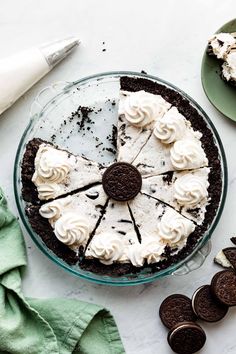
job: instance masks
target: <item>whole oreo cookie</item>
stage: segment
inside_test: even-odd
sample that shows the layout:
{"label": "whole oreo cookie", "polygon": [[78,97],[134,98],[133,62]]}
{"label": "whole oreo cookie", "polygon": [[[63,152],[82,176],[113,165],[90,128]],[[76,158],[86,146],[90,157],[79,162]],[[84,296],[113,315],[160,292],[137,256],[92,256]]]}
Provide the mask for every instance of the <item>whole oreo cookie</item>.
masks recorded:
{"label": "whole oreo cookie", "polygon": [[181,322],[193,322],[197,319],[193,311],[191,301],[187,296],[179,294],[173,294],[165,299],[162,303],[159,310],[159,315],[163,324],[169,329]]}
{"label": "whole oreo cookie", "polygon": [[223,252],[225,256],[235,270],[236,268],[236,247],[230,247],[223,249]]}
{"label": "whole oreo cookie", "polygon": [[118,201],[125,201],[129,200],[133,198],[140,192],[142,184],[142,180],[141,176],[139,172],[135,167],[130,164],[123,162],[117,162],[108,167],[103,176],[102,182],[104,190],[108,196]]}
{"label": "whole oreo cookie", "polygon": [[212,280],[211,285],[211,289],[216,298],[223,304],[227,306],[235,306],[236,304],[236,275],[235,271],[231,270],[225,270],[220,272],[216,273]]}
{"label": "whole oreo cookie", "polygon": [[204,285],[197,289],[193,295],[192,300],[192,307],[194,312],[199,319],[209,322],[216,322],[222,319],[226,314],[228,310],[228,306],[221,304],[212,294],[210,285]]}
{"label": "whole oreo cookie", "polygon": [[198,325],[192,322],[185,322],[179,324],[172,328],[168,334],[168,342],[171,348],[175,353],[180,354],[191,354],[195,353],[201,349],[204,345],[206,341],[206,335],[203,329]]}

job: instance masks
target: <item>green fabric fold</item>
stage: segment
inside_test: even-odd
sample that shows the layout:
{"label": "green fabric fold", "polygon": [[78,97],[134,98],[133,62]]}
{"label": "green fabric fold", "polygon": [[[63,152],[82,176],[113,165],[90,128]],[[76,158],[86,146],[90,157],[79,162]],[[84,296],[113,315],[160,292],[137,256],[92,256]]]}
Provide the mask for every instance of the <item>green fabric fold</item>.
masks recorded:
{"label": "green fabric fold", "polygon": [[121,354],[125,353],[115,321],[109,311],[96,305],[72,299],[41,299],[25,298],[22,292],[21,281],[21,271],[27,264],[25,245],[22,233],[18,222],[8,209],[6,200],[0,188],[0,354],[78,354]]}

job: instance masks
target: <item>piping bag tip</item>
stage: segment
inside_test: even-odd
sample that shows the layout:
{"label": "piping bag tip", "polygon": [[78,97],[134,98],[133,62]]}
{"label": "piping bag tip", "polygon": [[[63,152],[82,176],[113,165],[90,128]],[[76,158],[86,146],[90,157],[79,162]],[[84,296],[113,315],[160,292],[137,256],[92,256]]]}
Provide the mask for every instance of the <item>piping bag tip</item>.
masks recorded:
{"label": "piping bag tip", "polygon": [[44,56],[48,64],[51,68],[55,66],[76,48],[80,43],[79,37],[71,36],[70,37],[66,37],[62,39],[57,40],[41,45],[39,48]]}

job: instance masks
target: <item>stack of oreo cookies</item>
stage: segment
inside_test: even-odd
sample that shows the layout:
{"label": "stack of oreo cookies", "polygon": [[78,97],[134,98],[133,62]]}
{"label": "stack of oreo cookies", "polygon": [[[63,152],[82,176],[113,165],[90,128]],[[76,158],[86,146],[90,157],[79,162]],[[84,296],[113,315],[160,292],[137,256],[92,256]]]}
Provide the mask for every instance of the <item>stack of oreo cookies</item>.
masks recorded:
{"label": "stack of oreo cookies", "polygon": [[198,288],[194,293],[191,299],[184,295],[180,294],[171,295],[164,300],[160,307],[159,314],[162,322],[169,330],[167,339],[169,344],[173,351],[179,354],[193,354],[200,350],[204,345],[206,341],[206,335],[203,329],[196,321],[200,320],[208,322],[217,322],[224,318],[228,311],[229,307],[236,306],[236,247],[231,247],[222,251],[227,260],[224,264],[230,264],[231,269],[221,271],[215,274],[211,281],[211,285],[204,285]]}

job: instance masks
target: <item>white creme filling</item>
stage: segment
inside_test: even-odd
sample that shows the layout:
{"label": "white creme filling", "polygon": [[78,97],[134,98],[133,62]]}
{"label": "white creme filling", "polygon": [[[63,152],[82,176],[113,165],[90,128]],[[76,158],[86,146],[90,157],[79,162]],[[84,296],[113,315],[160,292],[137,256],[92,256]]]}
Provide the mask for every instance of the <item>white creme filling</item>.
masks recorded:
{"label": "white creme filling", "polygon": [[236,43],[236,39],[233,36],[228,33],[220,33],[215,35],[210,39],[209,40],[209,44],[211,45],[213,53],[215,54],[218,59],[224,59],[225,56],[230,49],[230,47]]}
{"label": "white creme filling", "polygon": [[229,53],[226,58],[225,61],[222,66],[222,73],[226,80],[228,81],[231,79],[236,81],[236,51],[233,51]]}

